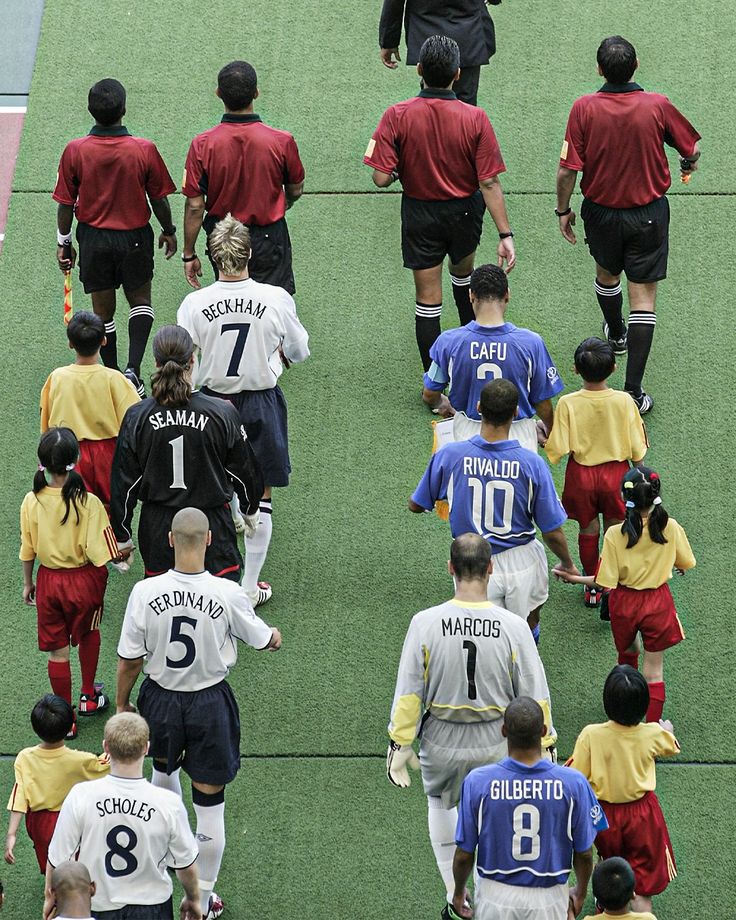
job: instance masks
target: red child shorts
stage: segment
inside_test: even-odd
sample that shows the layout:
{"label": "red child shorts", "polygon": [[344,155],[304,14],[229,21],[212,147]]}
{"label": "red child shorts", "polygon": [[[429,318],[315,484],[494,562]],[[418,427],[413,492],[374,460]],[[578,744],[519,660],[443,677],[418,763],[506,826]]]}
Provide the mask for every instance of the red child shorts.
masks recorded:
{"label": "red child shorts", "polygon": [[33,843],[41,874],[45,874],[47,866],[48,848],[57,823],[59,811],[44,810],[32,812],[27,812],[25,816],[26,828],[29,836]]}
{"label": "red child shorts", "polygon": [[651,652],[662,651],[679,643],[685,638],[685,633],[676,611],[669,585],[666,583],[655,589],[645,589],[637,590],[622,586],[612,589],[608,596],[608,606],[614,643],[619,654],[626,651],[633,643],[637,633],[641,633],[644,649]]}
{"label": "red child shorts", "polygon": [[587,527],[600,513],[605,519],[623,521],[625,517],[625,509],[621,495],[621,484],[624,476],[630,468],[628,461],[613,461],[591,466],[587,466],[577,463],[572,456],[567,462],[562,500],[562,504],[569,517],[578,522],[581,527]]}
{"label": "red child shorts", "polygon": [[84,440],[80,442],[80,458],[76,469],[80,474],[88,491],[100,499],[108,511],[110,503],[112,462],[117,438],[111,438],[100,440]]}
{"label": "red child shorts", "polygon": [[670,838],[664,817],[656,795],[650,791],[637,801],[615,804],[601,801],[609,826],[608,830],[599,833],[594,841],[601,860],[617,855],[625,858],[630,864],[635,874],[635,890],[638,896],[651,897],[661,893],[676,876],[677,872]]}
{"label": "red child shorts", "polygon": [[54,651],[69,645],[77,646],[84,635],[99,627],[103,613],[104,596],[108,575],[107,567],[97,567],[90,564],[75,569],[50,569],[44,566],[39,566],[36,583],[36,600],[39,650]]}

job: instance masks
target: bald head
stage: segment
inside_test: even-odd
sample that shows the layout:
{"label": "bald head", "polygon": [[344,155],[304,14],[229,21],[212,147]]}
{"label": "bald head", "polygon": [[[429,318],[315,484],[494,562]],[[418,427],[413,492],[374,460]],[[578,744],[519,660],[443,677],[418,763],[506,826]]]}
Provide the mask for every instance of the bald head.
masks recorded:
{"label": "bald head", "polygon": [[89,916],[91,900],[94,888],[88,869],[83,863],[75,861],[67,861],[59,864],[53,871],[51,877],[51,887],[56,899],[57,911],[59,915],[71,915],[74,911],[74,907],[78,905],[87,910],[82,916]]}
{"label": "bald head", "polygon": [[506,708],[504,716],[504,733],[508,740],[510,747],[522,750],[535,750],[541,746],[541,741],[545,733],[544,714],[540,705],[534,700],[528,697],[519,697],[511,702]]}
{"label": "bald head", "polygon": [[452,574],[459,580],[483,579],[488,575],[491,558],[491,551],[489,543],[477,533],[467,533],[460,535],[454,539],[451,545],[450,562]]}
{"label": "bald head", "polygon": [[207,516],[200,509],[190,507],[182,509],[175,514],[171,526],[171,545],[177,550],[183,551],[188,553],[199,550],[204,554],[207,545],[209,541],[209,524]]}

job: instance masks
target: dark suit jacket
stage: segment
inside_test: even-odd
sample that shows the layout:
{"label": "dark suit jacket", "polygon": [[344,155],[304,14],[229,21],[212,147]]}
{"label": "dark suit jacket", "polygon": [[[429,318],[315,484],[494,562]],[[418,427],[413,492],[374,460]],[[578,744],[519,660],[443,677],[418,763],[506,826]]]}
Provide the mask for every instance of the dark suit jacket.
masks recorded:
{"label": "dark suit jacket", "polygon": [[460,50],[460,65],[465,67],[487,64],[496,50],[494,25],[484,0],[384,0],[379,27],[379,47],[384,48],[399,47],[400,43],[403,17],[407,46],[406,64],[417,64],[422,43],[431,35],[442,34],[457,40]]}

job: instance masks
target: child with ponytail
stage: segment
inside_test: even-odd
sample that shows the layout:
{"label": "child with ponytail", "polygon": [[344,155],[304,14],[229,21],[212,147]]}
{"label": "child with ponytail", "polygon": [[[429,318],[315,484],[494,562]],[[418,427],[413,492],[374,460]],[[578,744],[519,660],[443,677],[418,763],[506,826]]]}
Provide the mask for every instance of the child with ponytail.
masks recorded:
{"label": "child with ponytail", "polygon": [[[119,558],[116,542],[101,501],[88,491],[75,467],[79,459],[79,442],[69,428],[51,428],[41,436],[38,449],[39,468],[34,477],[33,488],[24,498],[20,514],[21,544],[20,554],[24,576],[23,600],[27,605],[36,605],[39,649],[49,653],[48,674],[53,692],[72,705],[70,645],[78,646],[82,678],[79,715],[91,715],[108,707],[108,700],[94,684],[100,646],[99,629],[108,574],[105,563]],[[68,737],[77,737],[76,718]],[[34,585],[34,565],[37,560],[39,564]]]}
{"label": "child with ponytail", "polygon": [[649,685],[650,700],[646,720],[656,722],[661,719],[665,700],[663,665],[664,651],[680,642],[685,635],[676,611],[668,582],[675,570],[680,574],[695,566],[696,562],[684,530],[665,510],[660,496],[661,484],[658,474],[646,468],[633,468],[624,476],[621,487],[627,516],[620,527],[611,527],[605,534],[599,567],[595,576],[577,576],[555,569],[554,574],[565,582],[593,585],[611,589],[608,599],[611,626],[619,663],[638,667],[640,649],[638,635],[642,637],[644,649],[642,672]]}

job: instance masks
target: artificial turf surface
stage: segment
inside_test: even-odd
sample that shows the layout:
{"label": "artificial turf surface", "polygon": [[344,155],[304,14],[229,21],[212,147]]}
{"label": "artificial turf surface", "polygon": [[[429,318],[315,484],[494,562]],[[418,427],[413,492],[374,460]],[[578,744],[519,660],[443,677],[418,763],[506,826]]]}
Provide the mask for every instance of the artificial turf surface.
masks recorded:
{"label": "artificial turf surface", "polygon": [[[370,191],[370,171],[360,164],[366,142],[385,106],[416,91],[409,67],[390,74],[377,60],[376,25],[380,5],[338,10],[312,0],[302,4],[210,2],[177,4],[175,16],[141,0],[105,3],[48,0],[0,267],[1,311],[9,342],[0,365],[3,399],[0,451],[4,500],[0,508],[3,651],[0,691],[7,715],[0,725],[0,753],[11,755],[32,741],[27,715],[34,700],[47,689],[45,658],[36,648],[35,617],[21,602],[16,513],[36,467],[38,393],[50,369],[69,360],[62,323],[61,278],[54,265],[54,205],[49,195],[65,140],[88,130],[86,91],[97,78],[115,75],[127,85],[130,130],[156,140],[177,181],[190,137],[219,120],[221,109],[212,92],[218,67],[237,56],[255,63],[263,95],[256,107],[266,120],[295,133],[307,170],[306,195],[290,213],[300,315],[311,334],[312,358],[281,378],[289,403],[293,475],[291,487],[274,495],[274,539],[264,573],[276,591],[263,616],[284,630],[284,651],[264,657],[244,648],[232,679],[243,719],[244,770],[228,792],[228,846],[218,888],[227,901],[227,917],[293,918],[327,912],[364,918],[433,917],[442,893],[426,833],[426,810],[418,781],[406,794],[390,787],[382,774],[386,727],[400,645],[411,614],[451,594],[445,569],[450,533],[438,519],[406,512],[406,501],[424,468],[431,443],[430,417],[420,403],[421,371],[413,339],[413,288],[399,255],[399,197]],[[725,130],[736,114],[725,76],[735,49],[733,34],[711,32],[717,5],[699,0],[675,12],[662,0],[628,9],[622,21],[603,0],[585,0],[583,17],[557,1],[494,7],[501,51],[482,75],[480,99],[491,115],[510,171],[502,180],[519,250],[508,319],[542,332],[568,386],[574,347],[599,329],[590,258],[581,241],[571,248],[559,237],[554,216],[554,175],[567,112],[575,96],[598,87],[593,55],[600,37],[622,30],[638,47],[643,85],[669,94],[704,134],[702,167],[688,188],[673,186],[670,275],[660,291],[660,317],[646,382],[657,403],[648,421],[651,464],[662,474],[665,505],[689,532],[699,566],[672,587],[689,639],[667,655],[668,703],[686,761],[733,764],[729,571],[734,464],[725,406],[734,336],[729,299],[736,280],[728,246],[734,186]],[[729,917],[735,893],[729,831],[734,816],[733,766],[660,767],[660,793],[683,874],[654,905],[662,918]],[[578,590],[553,583],[543,620],[543,653],[563,756],[583,724],[602,719],[601,682],[615,658],[608,628],[582,606]],[[107,595],[100,677],[113,688],[116,639],[132,580],[112,572]],[[41,901],[31,853],[19,848],[23,864],[5,871],[8,917],[25,916]],[[179,260],[158,262],[153,291],[158,324],[170,321],[187,290]],[[83,722],[77,746],[100,749],[101,720]],[[494,229],[488,224],[479,260],[494,258]],[[454,309],[447,284],[445,324],[454,324]],[[118,324],[124,349],[126,309],[121,307]],[[175,222],[182,228],[182,201],[174,199]],[[87,306],[77,283],[74,306]]]}

